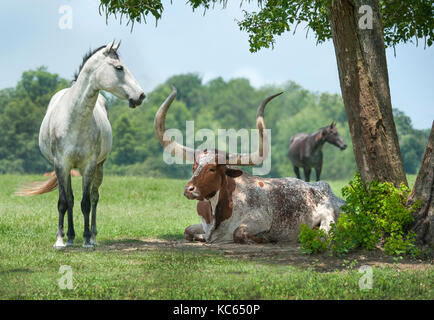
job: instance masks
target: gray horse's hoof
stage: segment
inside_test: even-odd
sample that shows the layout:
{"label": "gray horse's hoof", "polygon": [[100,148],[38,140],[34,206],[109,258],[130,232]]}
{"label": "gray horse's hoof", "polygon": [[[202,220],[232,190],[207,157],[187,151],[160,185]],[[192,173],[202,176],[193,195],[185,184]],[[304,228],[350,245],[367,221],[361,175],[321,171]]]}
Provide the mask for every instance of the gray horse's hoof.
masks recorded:
{"label": "gray horse's hoof", "polygon": [[73,241],[69,241],[66,243],[66,247],[70,247],[74,246],[74,242]]}
{"label": "gray horse's hoof", "polygon": [[61,250],[65,248],[65,245],[63,241],[62,237],[58,237],[56,242],[53,247],[56,250]]}
{"label": "gray horse's hoof", "polygon": [[83,248],[90,249],[94,249],[94,245],[90,243],[84,243],[83,246]]}
{"label": "gray horse's hoof", "polygon": [[90,242],[90,244],[96,247],[97,245],[98,247],[98,244],[96,240],[96,238],[92,237],[91,237]]}

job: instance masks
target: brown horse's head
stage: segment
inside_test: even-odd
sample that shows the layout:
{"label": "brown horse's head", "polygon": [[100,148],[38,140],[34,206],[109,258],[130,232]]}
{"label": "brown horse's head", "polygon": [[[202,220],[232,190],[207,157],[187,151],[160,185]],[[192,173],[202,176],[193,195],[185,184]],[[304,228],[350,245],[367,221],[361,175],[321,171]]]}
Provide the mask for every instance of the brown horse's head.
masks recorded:
{"label": "brown horse's head", "polygon": [[330,143],[336,146],[342,150],[345,150],[347,147],[347,145],[342,138],[338,132],[337,128],[336,127],[336,123],[333,121],[331,125],[324,128],[323,129],[321,133],[321,139]]}

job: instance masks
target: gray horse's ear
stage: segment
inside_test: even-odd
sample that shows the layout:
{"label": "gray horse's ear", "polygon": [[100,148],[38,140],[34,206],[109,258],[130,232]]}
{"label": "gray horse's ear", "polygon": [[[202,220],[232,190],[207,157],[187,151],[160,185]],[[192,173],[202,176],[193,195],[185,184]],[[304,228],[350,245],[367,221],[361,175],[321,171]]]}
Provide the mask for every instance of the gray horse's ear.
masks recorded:
{"label": "gray horse's ear", "polygon": [[114,40],[108,44],[107,45],[104,50],[104,53],[108,54],[110,51],[111,50],[112,50],[115,40]]}
{"label": "gray horse's ear", "polygon": [[113,50],[116,51],[117,51],[121,43],[121,40],[120,40],[117,45],[113,46]]}

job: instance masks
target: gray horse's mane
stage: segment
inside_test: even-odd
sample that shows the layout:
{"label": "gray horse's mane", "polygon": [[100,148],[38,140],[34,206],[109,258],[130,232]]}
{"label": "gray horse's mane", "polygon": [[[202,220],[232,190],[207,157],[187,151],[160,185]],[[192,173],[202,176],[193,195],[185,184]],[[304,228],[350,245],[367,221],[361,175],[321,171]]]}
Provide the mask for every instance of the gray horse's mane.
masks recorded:
{"label": "gray horse's mane", "polygon": [[[88,59],[92,56],[97,52],[102,49],[106,47],[106,45],[103,45],[93,50],[91,48],[83,57],[82,62],[77,72],[75,72],[74,77],[74,81],[76,81],[81,71]],[[119,58],[118,54],[114,51],[112,49],[112,53],[116,56],[113,56],[118,59]]]}

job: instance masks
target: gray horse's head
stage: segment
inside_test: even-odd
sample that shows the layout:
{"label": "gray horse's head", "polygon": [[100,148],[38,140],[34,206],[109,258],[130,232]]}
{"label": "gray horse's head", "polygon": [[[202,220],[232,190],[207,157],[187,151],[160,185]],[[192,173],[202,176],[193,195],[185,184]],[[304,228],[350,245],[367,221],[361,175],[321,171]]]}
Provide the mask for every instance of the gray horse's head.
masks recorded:
{"label": "gray horse's head", "polygon": [[84,75],[88,75],[91,82],[97,90],[103,90],[113,94],[120,99],[129,101],[129,106],[133,108],[141,104],[145,98],[145,94],[135,78],[120,58],[117,51],[120,45],[120,41],[116,46],[113,41],[108,44],[97,49],[88,57],[84,59],[83,63],[77,76],[77,81],[80,76]]}

